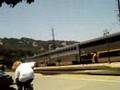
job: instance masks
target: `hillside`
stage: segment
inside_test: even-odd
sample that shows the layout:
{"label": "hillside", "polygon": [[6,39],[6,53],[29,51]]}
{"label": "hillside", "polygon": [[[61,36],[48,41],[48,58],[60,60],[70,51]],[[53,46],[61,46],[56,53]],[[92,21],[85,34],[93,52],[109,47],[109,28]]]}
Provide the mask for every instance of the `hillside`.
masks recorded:
{"label": "hillside", "polygon": [[[36,40],[28,38],[23,37],[19,39],[13,38],[0,38],[0,65],[1,63],[6,65],[7,66],[11,66],[14,61],[20,58],[24,58],[32,56],[38,54],[45,52],[49,50],[51,50],[55,47],[53,47],[53,42],[52,40],[44,41],[40,40]],[[74,41],[64,41],[56,40],[55,42],[56,48],[63,47],[67,45],[70,45],[78,42]]]}
{"label": "hillside", "polygon": [[[47,41],[37,40],[32,39],[23,37],[24,38],[19,39],[13,38],[0,38],[0,45],[5,48],[12,49],[16,49],[29,50],[35,52],[33,53],[38,53],[45,52],[45,51],[53,49],[53,41],[51,40]],[[61,47],[65,47],[63,46],[70,45],[76,43],[76,41],[61,41],[57,40],[55,41],[56,47],[56,48]]]}

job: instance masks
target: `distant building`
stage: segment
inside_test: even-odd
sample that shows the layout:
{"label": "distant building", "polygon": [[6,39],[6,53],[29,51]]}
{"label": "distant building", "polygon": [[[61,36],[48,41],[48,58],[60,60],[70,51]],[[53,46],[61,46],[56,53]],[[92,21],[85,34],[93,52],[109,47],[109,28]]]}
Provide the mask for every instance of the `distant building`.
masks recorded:
{"label": "distant building", "polygon": [[18,44],[23,44],[25,42],[19,41],[18,40]]}
{"label": "distant building", "polygon": [[33,47],[37,47],[38,46],[37,42],[33,41],[35,42],[32,43]]}
{"label": "distant building", "polygon": [[0,39],[0,45],[3,45],[3,43]]}
{"label": "distant building", "polygon": [[67,43],[66,42],[62,42],[61,45],[63,46],[67,46]]}

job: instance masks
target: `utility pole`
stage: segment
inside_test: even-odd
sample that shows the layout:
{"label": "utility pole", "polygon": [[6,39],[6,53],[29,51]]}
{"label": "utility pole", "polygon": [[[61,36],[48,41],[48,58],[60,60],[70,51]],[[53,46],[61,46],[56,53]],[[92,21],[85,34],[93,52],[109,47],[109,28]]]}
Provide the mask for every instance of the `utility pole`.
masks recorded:
{"label": "utility pole", "polygon": [[103,35],[106,39],[107,48],[108,58],[108,63],[111,63],[110,56],[110,38],[109,40],[110,34],[108,30],[105,30],[103,33]]}
{"label": "utility pole", "polygon": [[55,40],[54,28],[52,26],[52,38],[53,42],[52,40],[53,44],[53,49],[56,49],[56,45]]}
{"label": "utility pole", "polygon": [[120,1],[118,0],[117,0],[118,4],[118,15],[120,21]]}

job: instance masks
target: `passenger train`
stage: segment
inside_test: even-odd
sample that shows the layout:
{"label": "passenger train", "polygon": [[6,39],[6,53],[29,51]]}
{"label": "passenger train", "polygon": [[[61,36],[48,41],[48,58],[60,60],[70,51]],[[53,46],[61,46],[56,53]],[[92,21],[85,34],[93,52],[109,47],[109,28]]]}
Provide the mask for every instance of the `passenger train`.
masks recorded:
{"label": "passenger train", "polygon": [[112,34],[111,34],[106,37],[101,37],[86,41],[78,43],[64,47],[60,48],[57,48],[57,49],[42,53],[42,54],[32,57],[28,58],[29,60],[33,60],[37,62],[38,64],[38,66],[51,66],[68,65],[82,64],[99,63],[103,63],[107,62],[110,63],[115,62],[119,62],[120,60],[120,32]]}

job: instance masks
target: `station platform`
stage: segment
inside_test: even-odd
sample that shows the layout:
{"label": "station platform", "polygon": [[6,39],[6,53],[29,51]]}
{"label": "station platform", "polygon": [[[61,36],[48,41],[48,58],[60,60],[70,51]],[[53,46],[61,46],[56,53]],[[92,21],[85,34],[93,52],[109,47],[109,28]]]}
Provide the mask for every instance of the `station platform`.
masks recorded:
{"label": "station platform", "polygon": [[43,67],[39,67],[35,68],[35,72],[39,72],[43,74],[85,74],[100,75],[115,75],[120,76],[120,62],[114,62],[112,63],[104,63],[90,64],[75,65],[60,66],[55,66]]}

